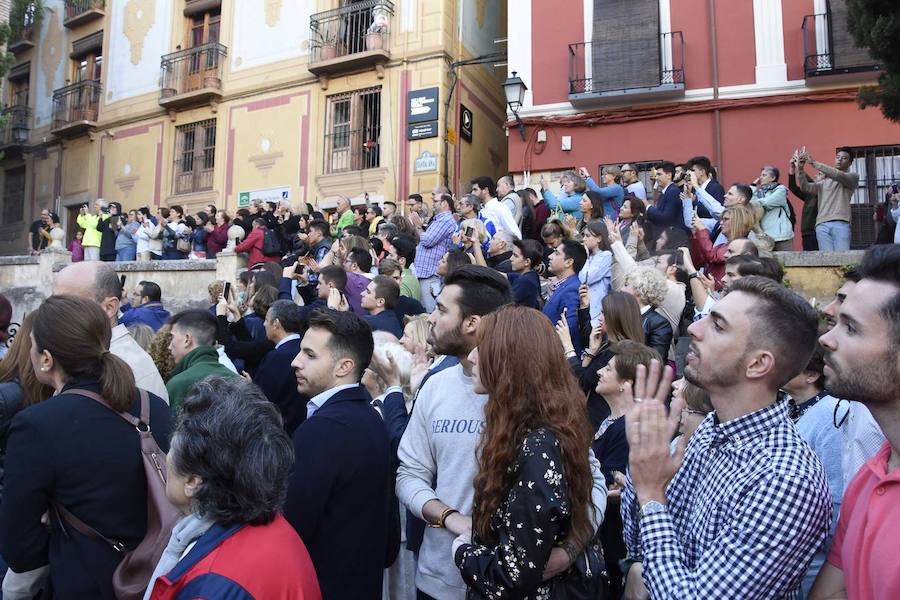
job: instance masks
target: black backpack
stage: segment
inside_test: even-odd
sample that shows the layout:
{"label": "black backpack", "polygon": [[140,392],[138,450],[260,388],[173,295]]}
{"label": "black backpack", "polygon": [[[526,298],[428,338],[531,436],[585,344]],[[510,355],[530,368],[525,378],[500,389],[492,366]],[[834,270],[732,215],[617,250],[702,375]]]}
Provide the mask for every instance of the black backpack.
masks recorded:
{"label": "black backpack", "polygon": [[274,230],[266,228],[264,232],[262,252],[265,256],[281,256],[282,252],[281,241],[279,237]]}
{"label": "black backpack", "polygon": [[793,207],[791,203],[789,198],[786,199],[787,207],[787,211],[788,217],[792,226],[792,230],[796,225],[796,215]]}

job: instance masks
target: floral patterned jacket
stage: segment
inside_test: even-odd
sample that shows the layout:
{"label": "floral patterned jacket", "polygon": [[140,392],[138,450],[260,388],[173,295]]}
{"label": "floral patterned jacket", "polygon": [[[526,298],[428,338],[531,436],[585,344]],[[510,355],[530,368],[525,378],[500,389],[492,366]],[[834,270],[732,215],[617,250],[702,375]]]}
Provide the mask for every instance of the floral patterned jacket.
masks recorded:
{"label": "floral patterned jacket", "polygon": [[570,527],[571,509],[568,486],[564,475],[561,449],[555,435],[546,429],[540,428],[527,433],[517,457],[511,466],[512,484],[505,499],[491,517],[491,526],[497,540],[496,544],[487,545],[476,537],[474,543],[459,545],[454,558],[464,580],[469,587],[468,598],[554,600],[598,597],[601,581],[602,562],[599,550],[593,540],[568,571],[546,582],[542,581],[543,570],[555,545],[565,539]]}

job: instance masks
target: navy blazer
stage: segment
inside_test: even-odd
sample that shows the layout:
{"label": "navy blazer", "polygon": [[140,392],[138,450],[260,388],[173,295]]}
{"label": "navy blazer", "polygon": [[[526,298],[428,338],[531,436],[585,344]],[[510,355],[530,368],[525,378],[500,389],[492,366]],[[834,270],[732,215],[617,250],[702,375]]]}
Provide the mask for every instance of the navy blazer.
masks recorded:
{"label": "navy blazer", "polygon": [[656,225],[658,230],[671,226],[675,226],[687,231],[683,221],[682,202],[680,197],[681,189],[679,186],[673,183],[668,186],[655,205],[648,206],[646,213],[647,219]]}
{"label": "navy blazer", "polygon": [[306,418],[308,396],[301,395],[297,389],[297,381],[291,363],[300,351],[300,339],[294,339],[286,342],[279,347],[267,353],[258,366],[253,377],[253,382],[260,387],[268,399],[280,409],[283,418],[285,430],[290,436]]}
{"label": "navy blazer", "polygon": [[551,295],[544,307],[543,312],[551,321],[554,327],[561,317],[563,309],[567,309],[567,321],[575,353],[580,356],[583,349],[578,323],[578,311],[579,303],[578,290],[581,284],[578,275],[573,275],[562,282]]}
{"label": "navy blazer", "polygon": [[369,323],[373,331],[384,331],[393,335],[399,340],[403,335],[403,326],[401,322],[398,318],[394,310],[387,309],[376,315],[367,315],[363,316],[364,320]]}
{"label": "navy blazer", "polygon": [[[146,482],[138,434],[132,426],[115,413],[90,398],[66,393],[67,389],[79,388],[99,393],[100,387],[96,381],[80,380],[69,385],[51,399],[22,410],[13,419],[7,446],[3,503],[0,507],[0,553],[16,572],[28,571],[49,563],[54,599],[113,599],[112,575],[123,556],[105,542],[83,536],[67,523],[63,533],[55,520],[50,531],[41,523],[41,516],[50,509],[52,500],[58,502],[107,538],[119,540],[132,549],[142,540],[146,530],[147,502]],[[161,451],[168,452],[172,416],[168,405],[158,397],[150,394],[150,425]],[[140,402],[137,389],[130,413],[139,416]]]}
{"label": "navy blazer", "polygon": [[284,515],[295,528],[308,549],[317,573],[323,599],[381,600],[382,578],[387,548],[390,487],[391,478],[388,435],[382,418],[371,405],[371,397],[363,387],[357,386],[337,393],[294,431],[295,464],[290,475]]}

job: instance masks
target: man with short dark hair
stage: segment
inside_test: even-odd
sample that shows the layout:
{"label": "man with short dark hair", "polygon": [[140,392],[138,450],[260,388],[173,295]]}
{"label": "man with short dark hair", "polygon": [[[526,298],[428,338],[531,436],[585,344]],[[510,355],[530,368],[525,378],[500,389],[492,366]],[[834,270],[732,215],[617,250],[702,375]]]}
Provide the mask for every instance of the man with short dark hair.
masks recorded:
{"label": "man with short dark hair", "polygon": [[183,401],[195,383],[210,376],[233,377],[239,376],[219,363],[219,355],[215,347],[216,343],[217,326],[216,319],[206,310],[188,310],[174,315],[169,322],[171,326],[171,338],[169,349],[175,362],[175,367],[166,385],[173,414],[177,414]]}
{"label": "man with short dark hair", "polygon": [[660,196],[656,204],[647,207],[646,218],[660,230],[673,226],[687,230],[682,217],[682,201],[680,195],[680,188],[673,183],[675,175],[675,165],[669,161],[665,161],[657,167],[657,182],[660,192]]}
{"label": "man with short dark hair", "polygon": [[564,317],[568,325],[576,355],[580,356],[583,348],[579,331],[577,314],[579,303],[578,290],[581,284],[578,275],[587,260],[587,255],[583,245],[571,240],[565,240],[551,253],[549,261],[549,270],[556,277],[556,281],[551,287],[550,295],[544,307],[543,312],[551,321],[554,326]]}
{"label": "man with short dark hair", "polygon": [[[805,193],[817,196],[818,211],[816,222],[816,234],[819,251],[845,251],[850,249],[851,235],[850,222],[852,197],[856,193],[860,175],[849,170],[853,162],[852,151],[848,148],[839,148],[835,154],[834,167],[815,161],[805,147],[795,153],[797,157],[797,173],[796,182],[799,189]],[[809,183],[805,175],[805,167],[807,163],[820,172],[813,183]]]}
{"label": "man with short dark hair", "polygon": [[131,291],[132,302],[121,307],[122,314],[118,322],[126,326],[134,324],[145,324],[156,332],[168,321],[172,314],[163,307],[161,299],[161,289],[157,283],[149,281],[142,281]]}
{"label": "man with short dark hair", "polygon": [[382,216],[385,222],[389,221],[391,217],[395,216],[397,209],[397,204],[390,200],[384,200],[382,207]]}
{"label": "man with short dark hair", "polygon": [[432,285],[439,282],[437,274],[437,267],[444,254],[449,250],[453,234],[458,230],[458,226],[452,215],[454,206],[454,200],[449,194],[443,194],[435,206],[436,212],[429,226],[421,235],[415,254],[416,276],[419,281],[421,300],[427,311],[432,311],[435,306],[435,299],[431,292]]}
{"label": "man with short dark hair", "polygon": [[374,331],[385,331],[392,334],[399,340],[403,335],[403,327],[396,315],[395,311],[400,295],[400,286],[393,278],[383,275],[377,275],[368,285],[361,295],[361,307],[369,313],[362,318],[367,321]]}
{"label": "man with short dark hair", "polygon": [[479,176],[472,180],[471,187],[471,193],[477,197],[482,205],[480,215],[493,222],[498,231],[506,231],[517,239],[521,239],[521,231],[509,209],[496,198],[496,190],[493,180],[486,176]]}
{"label": "man with short dark hair", "polygon": [[875,245],[865,253],[860,270],[862,277],[848,292],[837,315],[837,325],[819,339],[826,350],[824,371],[827,389],[835,396],[856,399],[868,407],[887,439],[880,451],[861,468],[845,491],[839,523],[827,563],[820,572],[809,598],[816,600],[832,598],[892,598],[900,588],[900,554],[896,552],[900,518],[900,487],[896,484],[900,457],[900,386],[900,245]]}
{"label": "man with short dark hair", "polygon": [[297,460],[290,476],[284,514],[306,544],[316,570],[323,598],[345,599],[381,599],[383,570],[388,557],[388,511],[390,492],[389,444],[384,422],[371,404],[371,397],[359,383],[371,360],[374,345],[370,326],[353,313],[321,309],[310,314],[309,325],[293,363],[299,392],[309,397],[306,420],[294,431],[293,444]]}
{"label": "man with short dark hair", "polygon": [[[399,285],[400,295],[394,310],[399,322],[403,323],[405,317],[426,313],[422,303],[413,297],[409,296],[404,293],[403,279],[403,269],[400,263],[396,260],[387,256],[378,264],[378,271],[379,275],[387,276],[394,280]],[[413,288],[418,292],[418,285]]]}
{"label": "man with short dark hair", "polygon": [[680,422],[683,400],[673,400],[668,416],[665,410],[673,374],[669,368],[661,379],[659,363],[639,374],[634,387],[635,406],[626,414],[629,449],[629,472],[620,498],[628,556],[642,565],[627,574],[626,596],[645,584],[653,598],[792,597],[815,551],[825,542],[832,515],[831,499],[822,464],[796,430],[788,414],[788,404],[777,399],[778,390],[806,366],[816,344],[817,315],[805,299],[770,280],[749,276],[734,283],[729,293],[714,306],[709,316],[689,326],[692,343],[686,357],[685,378],[708,392],[715,414],[702,422],[687,444],[683,437],[673,454],[669,445]]}
{"label": "man with short dark hair", "polygon": [[306,417],[306,403],[309,399],[298,392],[295,378],[290,365],[300,350],[300,340],[306,328],[306,319],[300,307],[288,300],[277,300],[268,310],[264,323],[267,339],[275,345],[274,349],[268,352],[259,364],[253,376],[253,382],[258,385],[270,402],[276,405],[281,412],[285,430],[290,436]]}

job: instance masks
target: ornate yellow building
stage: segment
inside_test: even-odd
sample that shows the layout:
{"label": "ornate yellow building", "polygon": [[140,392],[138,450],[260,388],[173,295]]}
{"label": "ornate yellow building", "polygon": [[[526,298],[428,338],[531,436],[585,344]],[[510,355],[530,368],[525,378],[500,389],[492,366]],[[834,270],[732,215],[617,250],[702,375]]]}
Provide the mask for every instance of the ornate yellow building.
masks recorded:
{"label": "ornate yellow building", "polygon": [[454,63],[494,54],[506,47],[496,41],[506,37],[506,0],[44,0],[43,15],[27,17],[8,47],[17,59],[4,85],[5,126],[0,137],[2,208],[0,254],[20,254],[25,251],[27,226],[46,207],[56,211],[71,234],[79,205],[99,197],[128,207],[182,205],[191,212],[209,203],[232,210],[254,198],[288,198],[296,207],[306,202],[323,209],[333,208],[336,195],[350,196],[357,203],[404,199],[410,192],[424,193],[445,182],[455,190],[476,175],[506,172],[505,102],[501,85],[506,73],[494,67],[503,57],[463,66]]}

